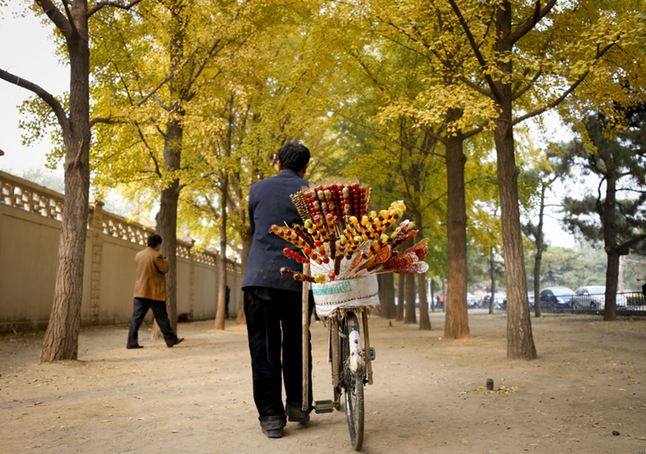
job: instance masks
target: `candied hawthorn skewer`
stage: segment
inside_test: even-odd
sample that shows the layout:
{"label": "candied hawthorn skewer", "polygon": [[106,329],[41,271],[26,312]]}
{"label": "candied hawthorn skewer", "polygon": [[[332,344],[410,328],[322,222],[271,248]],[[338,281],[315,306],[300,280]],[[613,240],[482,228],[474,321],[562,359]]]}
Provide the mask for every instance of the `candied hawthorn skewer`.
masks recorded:
{"label": "candied hawthorn skewer", "polygon": [[315,282],[315,278],[309,275],[304,274],[285,267],[281,267],[280,270],[280,274],[282,275],[291,276],[294,280],[299,281]]}
{"label": "candied hawthorn skewer", "polygon": [[291,258],[295,260],[299,263],[304,264],[309,262],[309,258],[304,256],[297,252],[287,247],[283,248],[283,253],[286,257]]}

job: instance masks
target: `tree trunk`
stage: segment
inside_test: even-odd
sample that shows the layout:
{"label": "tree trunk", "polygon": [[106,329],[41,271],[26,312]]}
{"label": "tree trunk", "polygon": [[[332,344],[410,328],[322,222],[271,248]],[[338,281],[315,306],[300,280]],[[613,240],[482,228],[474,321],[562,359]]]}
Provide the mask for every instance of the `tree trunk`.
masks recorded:
{"label": "tree trunk", "polygon": [[375,307],[375,313],[380,316],[384,317],[384,309],[382,305],[385,300],[384,293],[385,295],[385,285],[383,281],[385,274],[377,274],[378,288],[378,296],[380,304],[376,309]]}
{"label": "tree trunk", "polygon": [[616,300],[618,284],[618,277],[620,256],[616,251],[607,252],[606,288],[605,293],[605,299],[604,320],[609,321],[616,320]]}
{"label": "tree trunk", "polygon": [[405,274],[405,309],[404,322],[408,324],[412,324],[416,323],[416,299],[415,278],[415,274]]}
{"label": "tree trunk", "polygon": [[[175,173],[180,169],[183,144],[183,122],[185,114],[183,103],[183,99],[186,95],[186,90],[184,77],[178,74],[169,81],[169,104],[171,108],[166,126],[163,154],[165,175],[171,175],[171,182],[162,189],[160,199],[160,209],[156,217],[158,233],[162,236],[162,253],[167,259],[169,263],[169,270],[166,276],[166,302],[167,310],[172,329],[177,335],[177,261],[176,257],[177,245],[177,213],[180,190],[180,182]],[[184,7],[177,1],[171,6],[170,39],[168,54],[170,65],[169,71],[174,74],[181,70],[184,60],[185,19],[182,15]],[[155,340],[161,338],[161,332],[154,322],[152,335]]]}
{"label": "tree trunk", "polygon": [[215,330],[225,330],[226,289],[227,273],[226,267],[227,267],[226,253],[227,245],[227,211],[226,207],[228,190],[227,185],[227,177],[225,176],[222,181],[223,189],[220,195],[220,207],[221,211],[220,220],[220,247],[218,265],[218,272],[217,307],[215,321]]}
{"label": "tree trunk", "polygon": [[397,297],[396,320],[401,322],[404,318],[405,291],[405,275],[401,274],[398,274],[398,281],[397,290],[398,292]]}
{"label": "tree trunk", "polygon": [[380,284],[380,292],[383,286],[383,292],[380,296],[380,315],[387,319],[392,319],[395,315],[394,292],[394,276],[392,272],[379,275],[381,279]]}
{"label": "tree trunk", "polygon": [[542,182],[541,187],[540,201],[539,208],[539,220],[536,233],[536,253],[534,263],[533,278],[534,276],[534,307],[535,317],[541,317],[540,296],[541,270],[542,258],[544,247],[543,226],[545,202],[545,196],[546,186]]}
{"label": "tree trunk", "polygon": [[[495,122],[494,138],[497,156],[497,176],[500,202],[507,299],[507,358],[512,359],[536,359],[536,350],[533,339],[529,309],[526,302],[527,294],[527,286],[518,200],[519,201],[517,182],[518,169],[515,162],[515,156],[512,117],[512,90],[511,77],[513,70],[512,58],[497,59],[496,65],[501,74],[502,82],[496,81],[499,115]],[[510,2],[506,1],[496,10],[495,19],[497,35],[496,50],[502,56],[511,56],[513,43],[509,38],[512,28],[512,14]]]}
{"label": "tree trunk", "polygon": [[[251,248],[252,242],[252,238],[247,234],[243,232],[242,236],[241,270],[242,276],[246,273],[249,252]],[[236,318],[236,323],[241,324],[246,323],[244,312],[244,308],[242,304],[237,311]]]}
{"label": "tree trunk", "polygon": [[420,313],[419,328],[422,330],[431,330],[431,324],[429,316],[427,288],[426,274],[418,274],[418,294],[420,303]]}
{"label": "tree trunk", "polygon": [[61,232],[58,248],[58,263],[52,308],[39,360],[46,362],[69,359],[74,361],[78,356],[78,337],[80,329],[81,309],[83,285],[83,271],[89,203],[89,182],[90,178],[89,157],[90,135],[89,110],[89,56],[86,6],[79,2],[74,8],[74,17],[78,35],[68,40],[67,45],[70,61],[70,76],[69,117],[71,128],[64,138],[66,150],[64,167],[65,193],[62,216]]}
{"label": "tree trunk", "polygon": [[606,181],[606,193],[603,205],[602,221],[604,238],[604,244],[607,257],[606,283],[605,296],[604,320],[609,321],[616,320],[616,302],[620,255],[617,249],[616,202],[616,176],[613,169],[608,169]]}
{"label": "tree trunk", "polygon": [[467,300],[467,256],[466,233],[466,212],[464,174],[466,158],[463,152],[463,140],[459,132],[454,136],[447,137],[445,142],[447,174],[447,241],[448,271],[447,275],[448,283],[448,294],[445,299],[445,316],[444,336],[448,338],[462,338],[468,336],[470,332],[468,321]]}
{"label": "tree trunk", "polygon": [[[169,270],[166,275],[166,302],[167,310],[172,329],[177,335],[177,260],[176,256],[177,244],[177,215],[180,186],[179,180],[176,178],[171,181],[170,185],[161,191],[160,204],[160,209],[156,217],[157,225],[157,231],[162,238],[162,253],[167,259],[169,263]],[[180,121],[172,120],[168,122],[164,145],[164,165],[167,171],[173,172],[179,170],[183,137],[183,128]],[[157,339],[161,338],[161,333],[155,322],[153,330],[153,338]]]}
{"label": "tree trunk", "polygon": [[528,306],[526,302],[527,294],[527,288],[518,202],[517,175],[517,168],[515,162],[513,136],[511,124],[511,97],[506,105],[501,116],[496,122],[495,139],[498,158],[497,163],[499,192],[500,196],[503,245],[507,299],[507,355],[509,359],[536,359],[536,351],[533,338]]}
{"label": "tree trunk", "polygon": [[491,296],[489,302],[488,314],[493,314],[493,309],[494,301],[496,290],[495,267],[495,263],[494,252],[493,247],[490,247],[490,274],[491,286],[490,284],[491,292]]}

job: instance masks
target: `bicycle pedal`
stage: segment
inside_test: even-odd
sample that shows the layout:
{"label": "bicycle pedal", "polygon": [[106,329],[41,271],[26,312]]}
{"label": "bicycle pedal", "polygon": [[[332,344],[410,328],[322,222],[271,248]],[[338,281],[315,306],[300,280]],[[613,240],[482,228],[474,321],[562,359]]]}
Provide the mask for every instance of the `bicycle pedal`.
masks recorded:
{"label": "bicycle pedal", "polygon": [[333,401],[331,400],[323,400],[321,401],[315,401],[314,408],[314,410],[316,414],[325,413],[329,413],[333,412],[334,408]]}

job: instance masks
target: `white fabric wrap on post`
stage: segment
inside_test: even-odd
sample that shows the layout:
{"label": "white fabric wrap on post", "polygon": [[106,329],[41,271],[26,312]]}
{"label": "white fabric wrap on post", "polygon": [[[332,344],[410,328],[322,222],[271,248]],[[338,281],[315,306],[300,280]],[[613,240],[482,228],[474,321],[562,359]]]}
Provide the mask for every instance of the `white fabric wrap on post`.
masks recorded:
{"label": "white fabric wrap on post", "polygon": [[375,306],[379,304],[378,290],[378,281],[376,275],[367,275],[367,276],[346,280],[338,280],[319,284],[313,282],[312,289],[315,302],[316,312],[319,317],[328,317],[340,308],[353,308],[371,306]]}

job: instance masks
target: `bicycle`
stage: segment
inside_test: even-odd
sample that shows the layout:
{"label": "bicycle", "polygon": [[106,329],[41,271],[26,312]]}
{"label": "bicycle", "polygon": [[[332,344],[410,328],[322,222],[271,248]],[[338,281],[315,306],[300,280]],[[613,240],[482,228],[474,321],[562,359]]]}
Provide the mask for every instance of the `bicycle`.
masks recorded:
{"label": "bicycle", "polygon": [[[363,444],[364,436],[364,386],[372,383],[372,362],[375,358],[375,350],[370,346],[368,326],[368,313],[366,308],[348,308],[337,310],[331,317],[323,319],[328,329],[328,358],[331,364],[332,374],[333,400],[316,401],[314,407],[315,413],[328,413],[336,410],[345,412],[347,420],[350,439],[353,449],[360,451]],[[304,329],[303,344],[309,343],[309,317],[303,316]],[[307,402],[307,374],[303,373],[303,389],[304,397],[303,402]],[[304,287],[303,302],[305,308],[307,291]],[[304,354],[304,365],[308,367],[306,356]]]}
{"label": "bicycle", "polygon": [[[371,364],[374,357],[374,349],[370,348],[367,339],[367,313],[362,311],[359,315],[364,323],[360,323],[357,314],[353,309],[341,312],[337,312],[334,318],[330,319],[329,328],[330,344],[329,355],[332,366],[332,379],[334,399],[333,406],[338,410],[345,410],[350,438],[353,449],[360,450],[363,444],[364,432],[364,386],[372,382]],[[343,405],[340,403],[343,396]]]}

